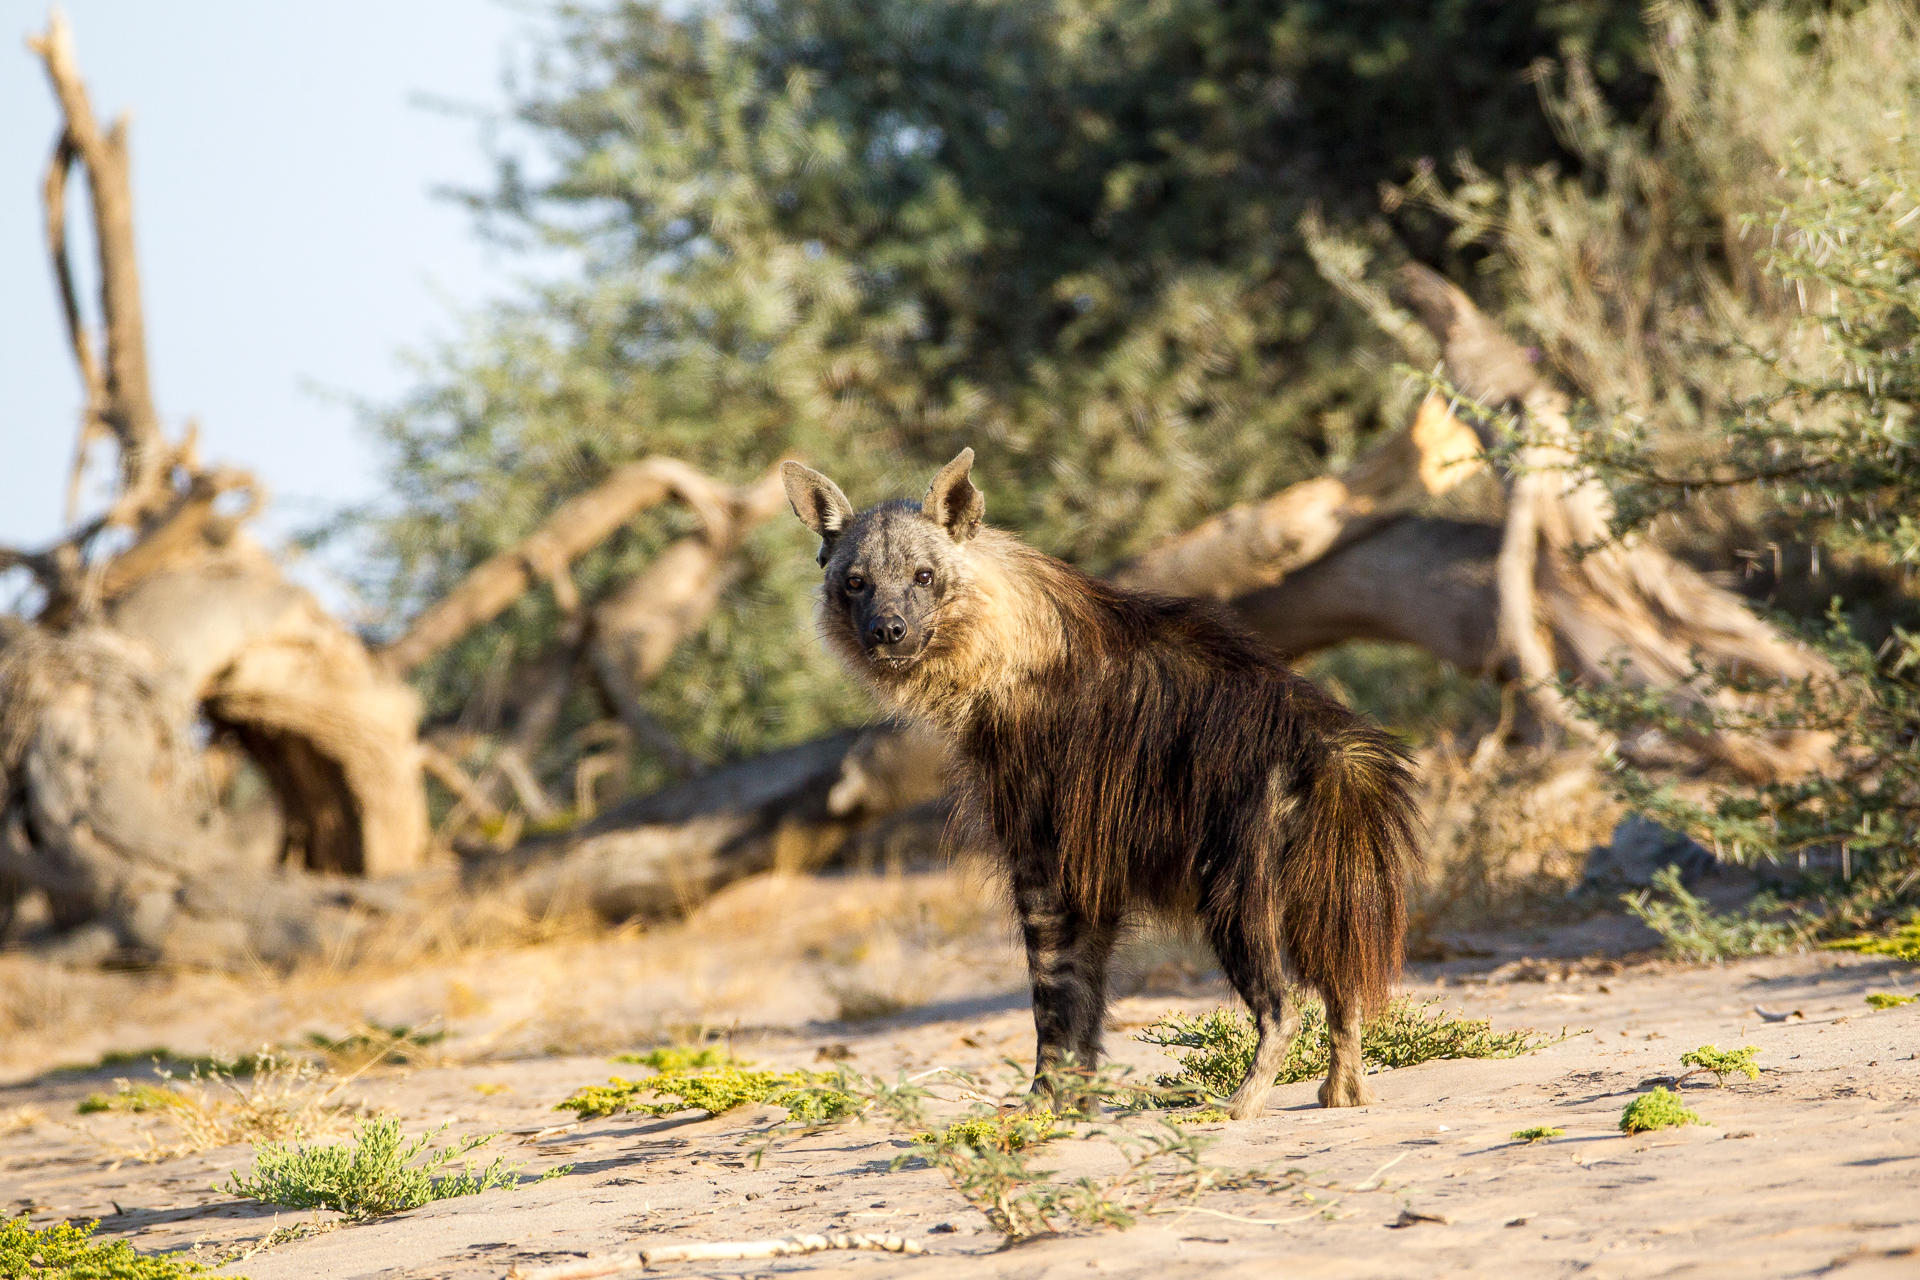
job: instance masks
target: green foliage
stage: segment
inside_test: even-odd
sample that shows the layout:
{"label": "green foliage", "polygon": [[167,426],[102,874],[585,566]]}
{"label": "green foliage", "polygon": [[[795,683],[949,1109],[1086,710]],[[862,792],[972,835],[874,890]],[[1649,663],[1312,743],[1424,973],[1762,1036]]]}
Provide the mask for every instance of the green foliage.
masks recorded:
{"label": "green foliage", "polygon": [[1628,1135],[1662,1129],[1705,1123],[1698,1114],[1684,1106],[1677,1095],[1663,1086],[1656,1086],[1652,1091],[1633,1100],[1624,1108],[1619,1121],[1619,1129]]}
{"label": "green foliage", "polygon": [[1012,1152],[1047,1141],[1064,1133],[1051,1112],[1024,1113],[1015,1111],[966,1117],[941,1129],[918,1133],[913,1141],[922,1146],[932,1146],[944,1152],[960,1146],[981,1150]]}
{"label": "green foliage", "polygon": [[[365,585],[395,624],[624,461],[664,453],[739,483],[790,450],[827,469],[858,499],[914,490],[963,443],[979,444],[991,518],[1097,570],[1235,501],[1262,496],[1359,448],[1384,389],[1363,357],[1377,343],[1318,277],[1291,228],[1308,207],[1370,213],[1379,182],[1464,145],[1501,162],[1535,163],[1559,150],[1522,74],[1540,56],[1586,50],[1631,104],[1646,54],[1636,3],[1547,0],[1472,8],[1099,0],[723,0],[712,4],[562,5],[517,107],[494,189],[467,199],[496,243],[540,253],[543,282],[476,319],[467,337],[422,362],[418,390],[369,416],[389,457],[390,497],[341,523],[372,555]],[[648,712],[699,758],[767,747],[861,717],[861,704],[812,643],[808,596],[815,576],[804,531],[781,519],[748,538],[737,587],[644,697]],[[549,595],[534,592],[419,673],[431,714],[495,706],[514,669],[552,648],[565,627]],[[691,520],[650,514],[576,566],[588,604],[631,577]],[[561,729],[602,712],[583,697]]]}
{"label": "green foliage", "polygon": [[646,1066],[663,1073],[688,1073],[716,1067],[745,1064],[726,1047],[710,1044],[697,1046],[662,1046],[642,1052],[617,1055],[613,1061]]}
{"label": "green foliage", "polygon": [[210,1075],[216,1073],[228,1077],[251,1076],[264,1067],[282,1060],[269,1050],[234,1057],[182,1054],[162,1045],[130,1051],[111,1051],[92,1062],[67,1065],[49,1073],[53,1075],[87,1074],[122,1066],[151,1064],[171,1074]]}
{"label": "green foliage", "polygon": [[1862,954],[1888,956],[1914,963],[1920,964],[1920,911],[1909,916],[1905,922],[1889,926],[1883,931],[1858,935],[1834,940],[1824,944],[1829,949],[1853,951]]}
{"label": "green foliage", "polygon": [[[1363,1028],[1363,1057],[1368,1064],[1387,1070],[1447,1058],[1506,1058],[1532,1052],[1566,1038],[1566,1031],[1556,1036],[1529,1029],[1495,1032],[1486,1020],[1462,1018],[1435,1007],[1438,1001],[1402,999],[1396,1000]],[[1250,1018],[1237,1010],[1217,1009],[1201,1015],[1173,1014],[1138,1033],[1143,1042],[1178,1050],[1179,1070],[1159,1077],[1156,1084],[1171,1092],[1219,1097],[1229,1095],[1244,1078],[1253,1061],[1258,1036]],[[1301,1003],[1301,1027],[1276,1078],[1278,1083],[1293,1083],[1325,1076],[1331,1063],[1324,1009],[1317,999]]]}
{"label": "green foliage", "polygon": [[1905,1006],[1920,1000],[1920,996],[1880,992],[1866,994],[1865,1000],[1873,1009],[1882,1010]]}
{"label": "green foliage", "polygon": [[91,1093],[77,1104],[76,1109],[79,1114],[91,1114],[113,1111],[135,1113],[181,1107],[189,1102],[179,1091],[167,1087],[117,1080],[113,1094]]}
{"label": "green foliage", "polygon": [[1557,1137],[1564,1136],[1564,1130],[1556,1127],[1541,1125],[1515,1130],[1511,1135],[1512,1140],[1531,1144]]}
{"label": "green foliage", "polygon": [[98,1224],[91,1222],[77,1228],[66,1222],[43,1228],[31,1228],[25,1215],[0,1220],[0,1276],[13,1280],[180,1280],[184,1277],[207,1274],[205,1266],[168,1254],[142,1255],[125,1242],[97,1243],[90,1239]]}
{"label": "green foliage", "polygon": [[1736,914],[1715,913],[1705,902],[1684,887],[1677,867],[1667,867],[1654,874],[1651,888],[1621,897],[1628,910],[1661,937],[1668,953],[1677,959],[1702,963],[1760,954],[1778,954],[1803,944],[1805,926],[1773,918],[1774,904],[1770,898],[1762,898]]}
{"label": "green foliage", "polygon": [[818,1124],[856,1113],[862,1102],[839,1085],[837,1076],[807,1071],[778,1072],[745,1070],[733,1065],[694,1072],[668,1071],[637,1082],[614,1076],[607,1085],[583,1087],[555,1107],[570,1110],[584,1118],[608,1116],[622,1111],[660,1117],[690,1110],[704,1110],[715,1116],[747,1104],[768,1103],[786,1108],[795,1120]]}
{"label": "green foliage", "polygon": [[1754,1045],[1731,1050],[1720,1050],[1714,1045],[1708,1044],[1685,1052],[1680,1059],[1684,1066],[1714,1075],[1717,1083],[1723,1085],[1728,1075],[1741,1074],[1751,1081],[1759,1078],[1760,1070],[1755,1061],[1758,1050]]}
{"label": "green foliage", "polygon": [[481,1168],[466,1165],[457,1172],[442,1171],[497,1135],[469,1137],[437,1150],[430,1145],[446,1128],[406,1141],[396,1119],[370,1119],[361,1125],[351,1144],[305,1145],[269,1143],[258,1149],[252,1175],[232,1174],[226,1189],[235,1195],[292,1208],[327,1208],[359,1221],[408,1210],[435,1201],[542,1180],[568,1172],[564,1166],[530,1180],[519,1177],[519,1167],[499,1158]]}
{"label": "green foliage", "polygon": [[356,1067],[377,1063],[404,1064],[421,1060],[420,1050],[443,1040],[448,1033],[443,1029],[422,1033],[404,1025],[386,1026],[371,1024],[340,1036],[332,1036],[322,1032],[308,1032],[304,1043],[334,1063]]}

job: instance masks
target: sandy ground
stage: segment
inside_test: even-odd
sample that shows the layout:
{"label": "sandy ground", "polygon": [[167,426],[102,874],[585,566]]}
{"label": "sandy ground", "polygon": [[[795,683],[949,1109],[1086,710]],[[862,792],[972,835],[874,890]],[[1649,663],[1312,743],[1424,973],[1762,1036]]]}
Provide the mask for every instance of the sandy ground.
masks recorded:
{"label": "sandy ground", "polygon": [[[1920,987],[1914,968],[1824,953],[1691,968],[1619,954],[1634,939],[1608,920],[1483,939],[1485,954],[1412,969],[1407,988],[1501,1027],[1587,1030],[1516,1060],[1441,1061],[1372,1076],[1377,1104],[1348,1112],[1318,1109],[1311,1083],[1280,1088],[1262,1120],[1204,1127],[1213,1166],[1300,1170],[1305,1184],[1217,1193],[1145,1217],[1136,1228],[1041,1239],[1010,1250],[934,1168],[892,1165],[906,1138],[878,1122],[792,1133],[774,1108],[660,1121],[622,1115],[573,1125],[552,1106],[576,1087],[642,1071],[609,1063],[609,1052],[718,1032],[742,1055],[778,1067],[816,1067],[827,1057],[885,1077],[949,1068],[1015,1079],[1002,1059],[1027,1057],[1032,1038],[1018,958],[991,897],[952,875],[743,885],[675,930],[446,957],[384,972],[343,971],[292,978],[80,973],[21,956],[0,957],[0,982],[11,1020],[0,1058],[0,1211],[45,1221],[99,1218],[101,1235],[208,1259],[257,1248],[224,1271],[254,1277],[479,1277],[664,1242],[744,1240],[833,1231],[898,1232],[924,1248],[922,1257],[846,1253],[658,1268],[660,1275],[953,1276],[1211,1275],[1408,1276],[1920,1275],[1920,1005],[1875,1012],[1864,994]],[[148,1161],[134,1153],[178,1137],[154,1115],[76,1114],[77,1101],[120,1078],[152,1079],[140,1064],[51,1072],[116,1050],[241,1051],[377,1021],[444,1031],[414,1062],[330,1079],[331,1098],[400,1117],[409,1132],[506,1133],[495,1145],[533,1172],[570,1163],[567,1176],[270,1244],[274,1231],[336,1215],[275,1210],[212,1189],[252,1161],[245,1144]],[[1109,1052],[1146,1073],[1167,1061],[1131,1033],[1171,1009],[1198,1011],[1232,999],[1187,947],[1153,938],[1133,946],[1110,1021]],[[1626,1138],[1615,1129],[1621,1108],[1651,1078],[1676,1073],[1681,1051],[1707,1043],[1759,1046],[1758,1082],[1688,1081],[1682,1093],[1709,1124]],[[1061,1139],[1037,1160],[1068,1178],[1116,1166],[1110,1144]],[[1566,1136],[1529,1147],[1509,1140],[1513,1130],[1546,1123]],[[1803,1015],[1768,1023],[1754,1007]]]}

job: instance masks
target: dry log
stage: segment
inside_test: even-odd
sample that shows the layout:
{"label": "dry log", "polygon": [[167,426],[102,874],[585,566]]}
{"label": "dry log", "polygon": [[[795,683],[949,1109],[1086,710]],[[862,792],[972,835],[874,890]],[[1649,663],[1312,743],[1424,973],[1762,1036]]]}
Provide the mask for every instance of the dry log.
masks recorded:
{"label": "dry log", "polygon": [[670,544],[645,570],[592,608],[587,651],[595,676],[610,705],[637,740],[682,766],[692,763],[678,743],[663,731],[641,705],[641,690],[661,672],[675,649],[705,623],[736,576],[735,554],[747,533],[785,508],[784,492],[777,465],[753,484],[724,495],[724,501],[704,511],[701,531]]}
{"label": "dry log", "polygon": [[[1686,679],[1697,663],[1716,670],[1788,681],[1829,678],[1833,672],[1818,654],[1759,618],[1738,595],[1716,586],[1644,538],[1611,538],[1612,500],[1600,482],[1578,469],[1569,398],[1540,374],[1526,354],[1456,287],[1425,267],[1410,263],[1396,279],[1395,297],[1440,341],[1447,370],[1461,390],[1484,406],[1520,415],[1524,442],[1506,478],[1507,516],[1496,568],[1500,641],[1540,714],[1572,729],[1583,723],[1563,704],[1555,682],[1562,677],[1601,682],[1619,673],[1642,687],[1673,690],[1675,698],[1697,697]],[[1689,741],[1688,748],[1755,778],[1792,776],[1819,765],[1831,747],[1829,735],[1797,732],[1761,736],[1714,733]],[[1494,423],[1477,424],[1483,444],[1491,448]],[[1741,700],[1724,691],[1710,696],[1730,709]]]}
{"label": "dry log", "polygon": [[705,529],[731,529],[740,510],[763,507],[764,480],[740,493],[672,458],[649,458],[624,465],[592,489],[565,502],[527,540],[482,562],[442,598],[421,612],[405,633],[379,651],[389,669],[404,675],[472,629],[497,616],[544,576],[549,576],[603,541],[638,513],[676,495],[696,511]]}
{"label": "dry log", "polygon": [[1120,585],[1228,601],[1272,586],[1292,572],[1362,538],[1427,499],[1450,490],[1480,468],[1481,446],[1472,429],[1455,417],[1445,399],[1433,394],[1423,399],[1412,422],[1344,472],[1300,482],[1265,500],[1235,507],[1154,548],[1114,575]]}
{"label": "dry log", "polygon": [[936,849],[944,818],[944,776],[936,774],[921,791],[904,786],[889,792],[887,810],[850,806],[836,813],[828,798],[844,779],[846,759],[861,735],[841,733],[714,770],[661,792],[628,801],[563,836],[527,840],[509,856],[475,865],[469,883],[477,891],[507,892],[531,914],[546,916],[584,909],[610,921],[663,918],[682,914],[728,883],[766,870],[813,870],[832,861],[860,860],[860,838],[887,840],[889,820],[907,820],[929,855]]}

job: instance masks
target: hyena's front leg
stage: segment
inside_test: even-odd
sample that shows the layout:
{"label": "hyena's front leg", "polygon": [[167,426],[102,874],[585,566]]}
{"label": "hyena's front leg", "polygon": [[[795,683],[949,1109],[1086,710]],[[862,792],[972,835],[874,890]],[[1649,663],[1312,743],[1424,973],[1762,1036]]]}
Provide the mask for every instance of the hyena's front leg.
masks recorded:
{"label": "hyena's front leg", "polygon": [[1062,1077],[1072,1072],[1089,1072],[1097,1065],[1106,997],[1106,968],[1116,931],[1112,923],[1093,921],[1068,908],[1054,887],[1039,882],[1016,885],[1016,902],[1028,958],[1037,1044],[1034,1080],[1025,1105],[1030,1109],[1060,1110],[1081,1105],[1080,1097],[1063,1096]]}

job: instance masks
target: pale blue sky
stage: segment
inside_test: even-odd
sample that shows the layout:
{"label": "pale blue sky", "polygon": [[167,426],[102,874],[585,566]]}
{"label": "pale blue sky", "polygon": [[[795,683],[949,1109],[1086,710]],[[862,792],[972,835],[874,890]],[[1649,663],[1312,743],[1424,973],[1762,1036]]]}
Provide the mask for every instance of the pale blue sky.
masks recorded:
{"label": "pale blue sky", "polygon": [[[374,459],[349,407],[326,392],[389,400],[409,383],[400,353],[452,333],[461,309],[507,292],[515,265],[482,246],[461,209],[432,195],[435,186],[483,184],[488,173],[476,123],[415,105],[421,95],[499,109],[503,69],[538,23],[537,11],[478,0],[175,0],[67,0],[79,63],[102,119],[130,109],[135,209],[155,396],[170,433],[197,416],[206,459],[254,468],[274,499],[262,531],[271,541],[375,490]],[[43,72],[23,40],[44,27],[47,8],[36,0],[0,0],[0,542],[40,546],[60,533],[61,499],[81,396],[56,310],[38,194],[58,119]]]}

